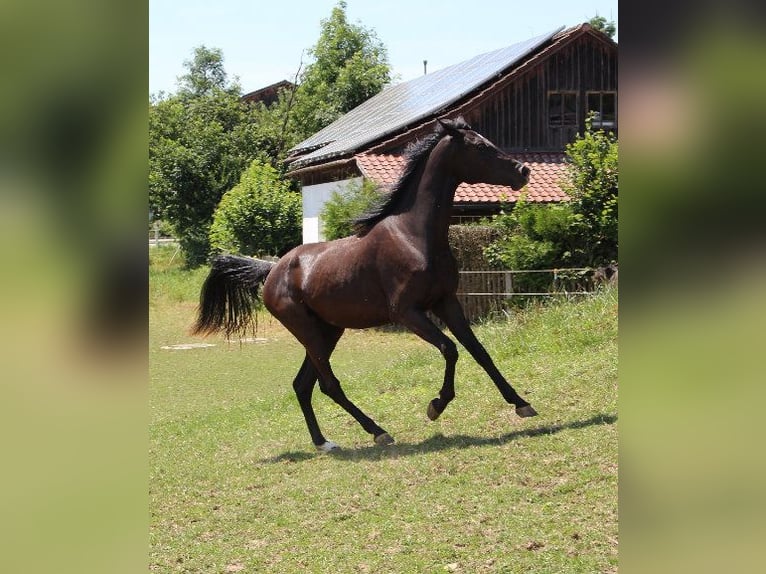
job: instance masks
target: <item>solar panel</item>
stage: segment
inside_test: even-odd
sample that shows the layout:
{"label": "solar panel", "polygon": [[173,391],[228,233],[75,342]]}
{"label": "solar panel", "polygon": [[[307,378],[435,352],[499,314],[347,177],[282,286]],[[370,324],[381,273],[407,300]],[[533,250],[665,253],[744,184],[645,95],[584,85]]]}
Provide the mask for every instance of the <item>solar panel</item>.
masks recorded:
{"label": "solar panel", "polygon": [[459,100],[464,96],[518,62],[562,30],[563,26],[550,32],[498,50],[479,55],[465,61],[422,76],[409,81],[387,87],[379,93],[350,111],[334,122],[290,150],[294,153],[320,147],[291,163],[291,169],[356,150],[363,145],[420,120]]}

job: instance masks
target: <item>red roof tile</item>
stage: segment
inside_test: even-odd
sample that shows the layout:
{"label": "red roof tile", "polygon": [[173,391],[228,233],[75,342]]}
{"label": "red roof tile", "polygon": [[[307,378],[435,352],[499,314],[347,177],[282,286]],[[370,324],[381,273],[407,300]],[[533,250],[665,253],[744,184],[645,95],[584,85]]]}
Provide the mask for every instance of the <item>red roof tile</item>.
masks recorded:
{"label": "red roof tile", "polygon": [[[459,184],[455,196],[455,203],[496,203],[504,201],[511,202],[517,201],[521,193],[526,193],[527,201],[540,202],[550,202],[565,201],[569,199],[559,185],[566,175],[565,153],[554,153],[527,152],[512,155],[531,169],[529,184],[522,190],[516,191],[507,186],[483,184]],[[401,156],[385,154],[360,154],[355,156],[356,163],[364,176],[384,188],[389,187],[395,183],[404,167],[406,159]]]}

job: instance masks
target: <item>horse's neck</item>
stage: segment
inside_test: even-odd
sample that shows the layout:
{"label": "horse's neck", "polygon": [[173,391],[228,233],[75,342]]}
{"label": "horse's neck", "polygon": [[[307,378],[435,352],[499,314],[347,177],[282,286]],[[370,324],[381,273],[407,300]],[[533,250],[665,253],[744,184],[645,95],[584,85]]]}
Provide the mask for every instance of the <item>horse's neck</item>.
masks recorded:
{"label": "horse's neck", "polygon": [[431,242],[446,242],[453,201],[458,182],[438,165],[439,158],[429,158],[420,177],[416,181],[414,193],[414,200],[408,212],[403,214],[402,221],[414,234],[426,238]]}

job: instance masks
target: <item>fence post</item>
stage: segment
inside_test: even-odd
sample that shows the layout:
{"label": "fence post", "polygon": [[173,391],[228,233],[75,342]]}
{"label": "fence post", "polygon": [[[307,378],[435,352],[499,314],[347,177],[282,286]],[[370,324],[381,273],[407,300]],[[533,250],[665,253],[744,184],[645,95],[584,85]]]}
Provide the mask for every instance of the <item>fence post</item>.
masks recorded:
{"label": "fence post", "polygon": [[[512,275],[509,271],[504,274],[505,280],[505,292],[509,294],[513,293],[514,292],[513,288],[513,284]],[[510,298],[510,295],[506,295],[506,298]]]}

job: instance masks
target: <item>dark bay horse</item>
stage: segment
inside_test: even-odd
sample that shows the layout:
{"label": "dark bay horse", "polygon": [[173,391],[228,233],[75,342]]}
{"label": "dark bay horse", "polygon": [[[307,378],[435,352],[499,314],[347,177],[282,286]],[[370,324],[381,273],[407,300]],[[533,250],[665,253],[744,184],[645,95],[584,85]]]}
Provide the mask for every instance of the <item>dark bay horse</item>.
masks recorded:
{"label": "dark bay horse", "polygon": [[331,368],[330,357],[345,328],[361,329],[392,323],[401,324],[438,349],[447,363],[440,395],[429,403],[426,415],[435,421],[454,397],[454,377],[458,351],[455,343],[427,317],[428,310],[440,319],[487,373],[503,396],[522,418],[538,414],[506,381],[472,331],[457,297],[458,269],[448,243],[448,227],[454,194],[460,182],[500,184],[519,189],[528,182],[529,168],[510,157],[460,119],[438,121],[435,132],[408,149],[406,166],[400,179],[377,207],[356,220],[357,235],[333,241],[302,245],[287,253],[276,263],[229,255],[216,256],[201,292],[200,309],[194,333],[242,333],[251,325],[261,283],[263,304],[303,345],[307,352],[293,385],[315,447],[326,452],[338,446],[324,437],[317,422],[310,399],[317,379],[321,390],[345,410],[381,445],[393,443],[391,436],[347,398]]}

